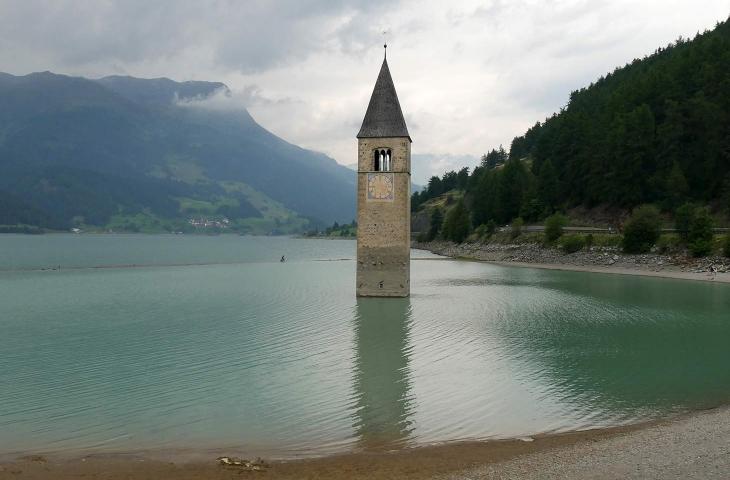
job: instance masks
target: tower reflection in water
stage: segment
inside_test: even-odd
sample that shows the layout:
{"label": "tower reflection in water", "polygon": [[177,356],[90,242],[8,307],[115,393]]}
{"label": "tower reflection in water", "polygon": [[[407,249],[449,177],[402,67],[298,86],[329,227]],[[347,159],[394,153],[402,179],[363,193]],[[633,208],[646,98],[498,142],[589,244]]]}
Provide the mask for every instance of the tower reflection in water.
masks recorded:
{"label": "tower reflection in water", "polygon": [[372,449],[397,446],[406,443],[412,430],[411,420],[412,408],[408,337],[411,323],[411,307],[409,298],[359,298],[357,302],[355,323],[356,333],[356,354],[354,376],[354,387],[357,400],[357,407],[355,427],[361,448]]}

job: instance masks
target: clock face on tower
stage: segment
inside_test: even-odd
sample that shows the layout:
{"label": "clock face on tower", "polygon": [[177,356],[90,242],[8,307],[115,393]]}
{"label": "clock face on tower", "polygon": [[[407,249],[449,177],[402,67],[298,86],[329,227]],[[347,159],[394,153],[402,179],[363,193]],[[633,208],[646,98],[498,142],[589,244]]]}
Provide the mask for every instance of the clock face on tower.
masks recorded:
{"label": "clock face on tower", "polygon": [[367,201],[394,201],[394,177],[392,173],[367,173]]}

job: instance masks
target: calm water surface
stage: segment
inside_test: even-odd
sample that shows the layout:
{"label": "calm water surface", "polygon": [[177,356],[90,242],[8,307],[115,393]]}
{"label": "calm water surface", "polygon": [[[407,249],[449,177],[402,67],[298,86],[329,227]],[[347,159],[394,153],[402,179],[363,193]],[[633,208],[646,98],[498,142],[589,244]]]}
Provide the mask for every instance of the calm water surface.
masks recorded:
{"label": "calm water surface", "polygon": [[444,259],[413,250],[411,299],[356,299],[354,295],[355,242],[231,236],[59,235],[33,236],[0,235],[0,455],[31,451],[88,452],[227,450],[286,457],[407,446],[468,439],[504,438],[622,424],[730,402],[730,285],[674,280],[506,267]]}

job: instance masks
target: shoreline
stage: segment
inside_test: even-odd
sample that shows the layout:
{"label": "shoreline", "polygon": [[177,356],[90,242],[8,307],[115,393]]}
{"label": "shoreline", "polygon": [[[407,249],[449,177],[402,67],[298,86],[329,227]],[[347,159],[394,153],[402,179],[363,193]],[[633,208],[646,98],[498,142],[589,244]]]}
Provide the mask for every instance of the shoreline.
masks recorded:
{"label": "shoreline", "polygon": [[[695,259],[677,255],[649,254],[625,254],[609,248],[571,254],[564,254],[555,248],[545,248],[532,244],[512,244],[508,245],[480,244],[455,244],[447,242],[432,242],[430,243],[414,243],[412,247],[454,259],[483,262],[502,266],[623,275],[627,275],[723,283],[730,283],[730,258],[714,257]],[[713,273],[709,269],[714,267],[717,271]]]}
{"label": "shoreline", "polygon": [[516,267],[521,268],[535,268],[551,270],[583,272],[590,273],[597,273],[619,275],[640,276],[671,279],[700,281],[720,283],[730,283],[730,273],[717,273],[713,277],[705,273],[687,272],[666,270],[660,271],[651,271],[625,268],[571,265],[531,263],[503,261],[499,261],[479,260],[467,258],[461,258],[464,260],[488,263],[492,263],[496,265]]}
{"label": "shoreline", "polygon": [[[584,478],[587,473],[603,478],[623,477],[628,460],[616,458],[617,454],[634,458],[642,469],[671,468],[662,473],[672,473],[674,468],[686,467],[686,458],[696,457],[698,449],[725,448],[722,440],[730,431],[730,405],[710,409],[687,412],[661,419],[623,426],[571,432],[538,435],[527,439],[493,440],[451,443],[394,450],[355,452],[307,459],[281,460],[265,463],[266,478],[277,479],[311,478],[328,479],[379,479],[394,478],[415,479],[438,478],[458,480],[464,478]],[[176,479],[189,480],[241,478],[241,474],[256,474],[237,467],[220,465],[212,454],[207,460],[166,460],[140,454],[120,453],[61,458],[51,456],[27,455],[0,464],[0,480],[13,479],[39,480],[87,477],[111,480],[155,478],[161,480]],[[712,458],[724,466],[730,465],[730,456],[716,455]],[[635,445],[643,445],[645,452],[635,452]],[[666,455],[673,455],[673,464],[667,464]],[[551,467],[554,476],[544,474]],[[585,471],[585,462],[593,467]],[[704,467],[717,467],[708,463]]]}

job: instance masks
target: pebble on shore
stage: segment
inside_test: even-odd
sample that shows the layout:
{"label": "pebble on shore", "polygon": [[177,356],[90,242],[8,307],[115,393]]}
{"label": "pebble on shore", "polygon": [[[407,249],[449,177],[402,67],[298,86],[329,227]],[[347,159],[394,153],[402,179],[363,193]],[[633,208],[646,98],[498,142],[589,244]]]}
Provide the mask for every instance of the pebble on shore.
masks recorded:
{"label": "pebble on shore", "polygon": [[566,254],[557,248],[531,243],[520,244],[478,243],[465,243],[459,244],[438,241],[427,243],[414,243],[412,247],[430,251],[437,254],[457,258],[466,258],[485,261],[588,267],[609,267],[643,271],[659,272],[668,269],[681,272],[716,274],[717,273],[730,273],[730,259],[717,256],[695,258],[685,255],[653,253],[641,254],[625,254],[616,247],[592,247],[574,253]]}

